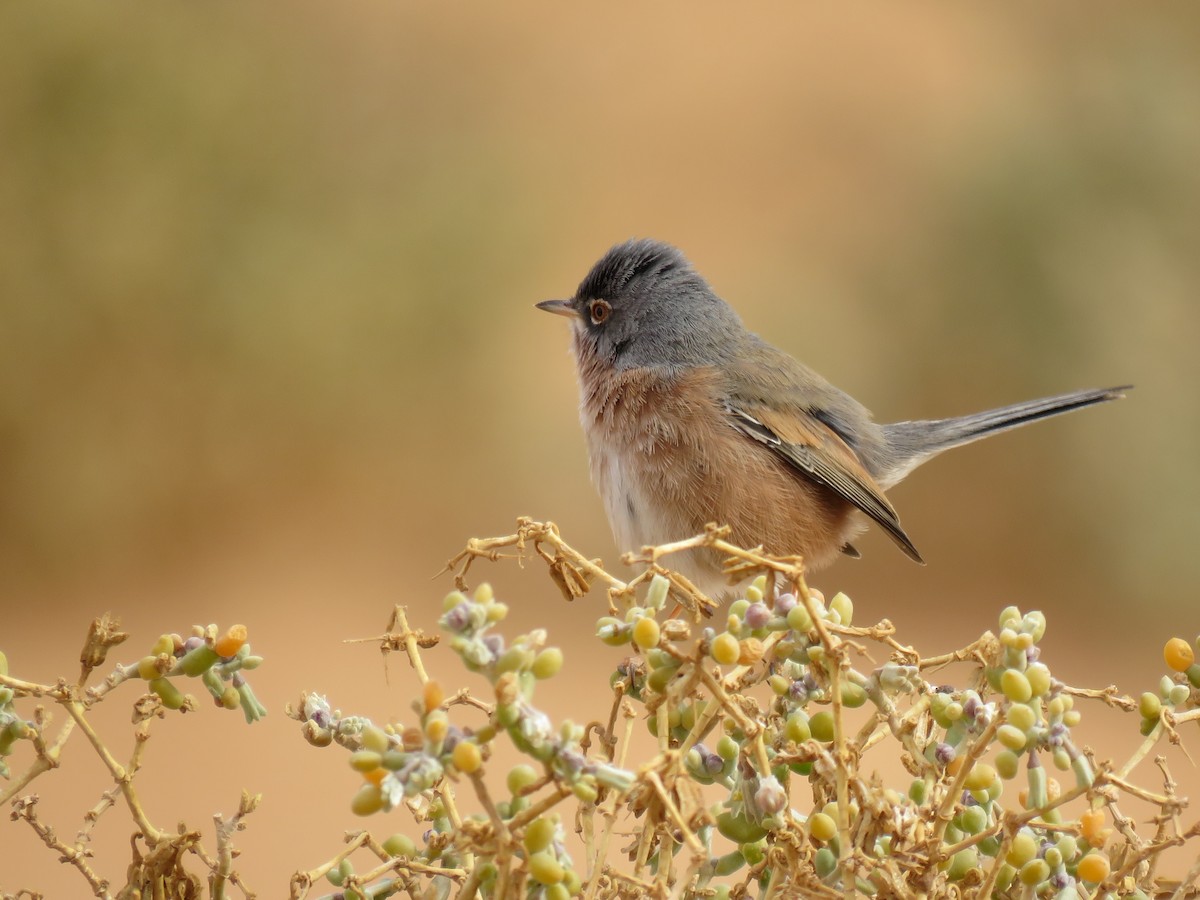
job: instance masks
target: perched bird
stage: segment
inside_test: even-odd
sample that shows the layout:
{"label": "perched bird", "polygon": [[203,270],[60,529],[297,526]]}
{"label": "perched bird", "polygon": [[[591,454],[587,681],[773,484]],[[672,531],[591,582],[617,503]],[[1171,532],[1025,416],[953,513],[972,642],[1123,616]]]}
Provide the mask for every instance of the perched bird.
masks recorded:
{"label": "perched bird", "polygon": [[[745,329],[736,312],[718,296],[678,249],[654,240],[632,240],[613,247],[587,274],[572,298],[538,302],[538,308],[570,318],[581,393],[581,413],[594,477],[618,544],[623,551],[698,535],[710,521],[732,527],[732,540],[743,546],[762,545],[768,553],[801,555],[809,571],[826,566],[840,554],[859,555],[849,542],[869,521],[878,524],[913,561],[924,562],[884,493],[919,465],[943,451],[1036,420],[1122,397],[1126,387],[1079,391],[955,418],[876,424],[861,404],[791,357]],[[720,558],[702,549],[676,565],[704,590],[720,593]]]}

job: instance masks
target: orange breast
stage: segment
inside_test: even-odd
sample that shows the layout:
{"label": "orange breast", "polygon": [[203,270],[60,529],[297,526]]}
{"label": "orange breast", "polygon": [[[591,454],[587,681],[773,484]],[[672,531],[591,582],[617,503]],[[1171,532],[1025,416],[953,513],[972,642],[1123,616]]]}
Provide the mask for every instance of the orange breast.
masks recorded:
{"label": "orange breast", "polygon": [[[617,542],[623,550],[676,540],[700,533],[709,521],[731,526],[734,541],[745,546],[762,545],[769,553],[802,555],[811,569],[831,563],[847,540],[862,529],[854,508],[842,498],[794,470],[768,448],[738,432],[729,424],[718,389],[718,376],[710,369],[696,369],[672,377],[648,368],[621,372],[584,372],[581,414],[589,445],[593,477],[604,500]],[[691,560],[700,573],[709,577],[719,570],[719,561],[710,553]]]}

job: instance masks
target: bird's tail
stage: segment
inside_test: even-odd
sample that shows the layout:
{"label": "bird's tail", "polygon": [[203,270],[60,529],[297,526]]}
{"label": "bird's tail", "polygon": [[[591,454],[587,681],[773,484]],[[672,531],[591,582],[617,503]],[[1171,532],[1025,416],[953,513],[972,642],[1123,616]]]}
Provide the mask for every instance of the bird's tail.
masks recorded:
{"label": "bird's tail", "polygon": [[893,458],[885,486],[896,483],[914,468],[940,452],[1045,418],[1069,412],[1096,404],[1122,398],[1132,385],[1111,388],[1084,390],[1020,403],[970,415],[937,420],[905,421],[883,426]]}

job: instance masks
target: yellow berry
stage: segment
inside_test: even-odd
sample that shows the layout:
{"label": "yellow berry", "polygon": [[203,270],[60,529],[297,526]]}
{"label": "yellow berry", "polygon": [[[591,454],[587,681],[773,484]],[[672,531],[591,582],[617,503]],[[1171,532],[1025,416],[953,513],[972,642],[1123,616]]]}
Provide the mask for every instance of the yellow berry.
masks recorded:
{"label": "yellow berry", "polygon": [[1029,680],[1024,673],[1016,669],[1008,668],[1001,674],[1001,690],[1008,699],[1014,703],[1026,703],[1034,694]]}
{"label": "yellow berry", "polygon": [[545,850],[549,847],[553,840],[556,828],[553,820],[546,817],[541,817],[534,820],[526,829],[523,839],[523,845],[528,853],[535,854]]}
{"label": "yellow berry", "polygon": [[481,767],[482,757],[479,746],[472,741],[463,740],[455,745],[451,756],[454,767],[463,773],[469,775],[475,772]]}
{"label": "yellow berry", "polygon": [[158,669],[158,657],[154,655],[149,655],[142,658],[138,663],[137,667],[139,676],[146,680],[151,680],[159,677],[161,674]]}
{"label": "yellow berry", "polygon": [[1052,680],[1050,671],[1046,665],[1038,661],[1029,665],[1024,673],[1031,687],[1033,696],[1043,696],[1049,692]]}
{"label": "yellow berry", "polygon": [[737,662],[741,649],[737,638],[728,632],[723,632],[713,639],[710,649],[710,654],[715,661],[722,665],[730,665]]}
{"label": "yellow berry", "polygon": [[639,648],[646,649],[657,647],[661,633],[659,623],[652,617],[643,617],[634,625],[633,634],[633,641]]}
{"label": "yellow berry", "polygon": [[1020,881],[1027,886],[1031,886],[1039,884],[1047,879],[1050,873],[1050,868],[1044,859],[1033,859],[1022,866],[1018,874]]}
{"label": "yellow berry", "polygon": [[368,772],[380,767],[382,763],[382,757],[379,753],[369,750],[361,750],[351,753],[349,760],[351,768],[359,772]]}
{"label": "yellow berry", "polygon": [[1036,724],[1036,714],[1033,708],[1026,704],[1014,704],[1006,711],[1006,719],[1009,724],[1023,732],[1026,732]]}
{"label": "yellow berry", "polygon": [[534,853],[529,857],[528,866],[530,876],[536,881],[544,885],[558,884],[565,878],[565,869],[551,853],[542,851]]}
{"label": "yellow berry", "polygon": [[808,823],[810,833],[814,839],[823,842],[831,840],[837,834],[837,826],[835,820],[830,816],[822,812],[809,816]]}
{"label": "yellow berry", "polygon": [[1026,732],[1010,724],[1001,725],[997,732],[997,738],[1002,745],[1011,751],[1018,752],[1024,749],[1027,743],[1027,737]]}
{"label": "yellow berry", "polygon": [[440,710],[436,710],[428,715],[424,724],[424,729],[426,737],[435,743],[444,740],[448,731],[449,724],[446,714]]}
{"label": "yellow berry", "polygon": [[545,649],[536,656],[532,665],[531,670],[535,678],[542,680],[552,677],[561,670],[564,659],[562,651],[559,647],[550,647]]}
{"label": "yellow berry", "polygon": [[390,744],[387,734],[380,728],[372,724],[363,727],[362,736],[363,747],[368,750],[381,754],[389,748]]}
{"label": "yellow berry", "polygon": [[985,763],[976,763],[969,772],[964,783],[967,790],[976,791],[986,791],[996,779],[996,772],[993,767]]}
{"label": "yellow berry", "polygon": [[1177,672],[1185,672],[1195,661],[1195,656],[1192,646],[1186,641],[1180,638],[1172,638],[1166,642],[1164,649],[1164,659],[1168,667]]}
{"label": "yellow berry", "polygon": [[351,800],[351,810],[355,815],[364,816],[370,815],[382,809],[384,802],[381,789],[377,785],[365,782]]}
{"label": "yellow berry", "polygon": [[156,641],[151,649],[151,654],[156,656],[162,654],[173,654],[175,649],[175,644],[171,634],[162,634]]}

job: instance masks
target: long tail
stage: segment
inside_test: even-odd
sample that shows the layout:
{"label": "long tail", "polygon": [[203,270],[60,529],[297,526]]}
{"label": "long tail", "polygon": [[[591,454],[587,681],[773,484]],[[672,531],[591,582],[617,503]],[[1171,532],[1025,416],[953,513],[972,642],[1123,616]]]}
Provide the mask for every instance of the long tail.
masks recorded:
{"label": "long tail", "polygon": [[1084,390],[1020,403],[975,414],[944,419],[900,422],[883,426],[892,457],[886,474],[884,488],[898,482],[914,468],[940,452],[1045,418],[1069,412],[1096,404],[1123,398],[1132,384],[1113,388]]}

